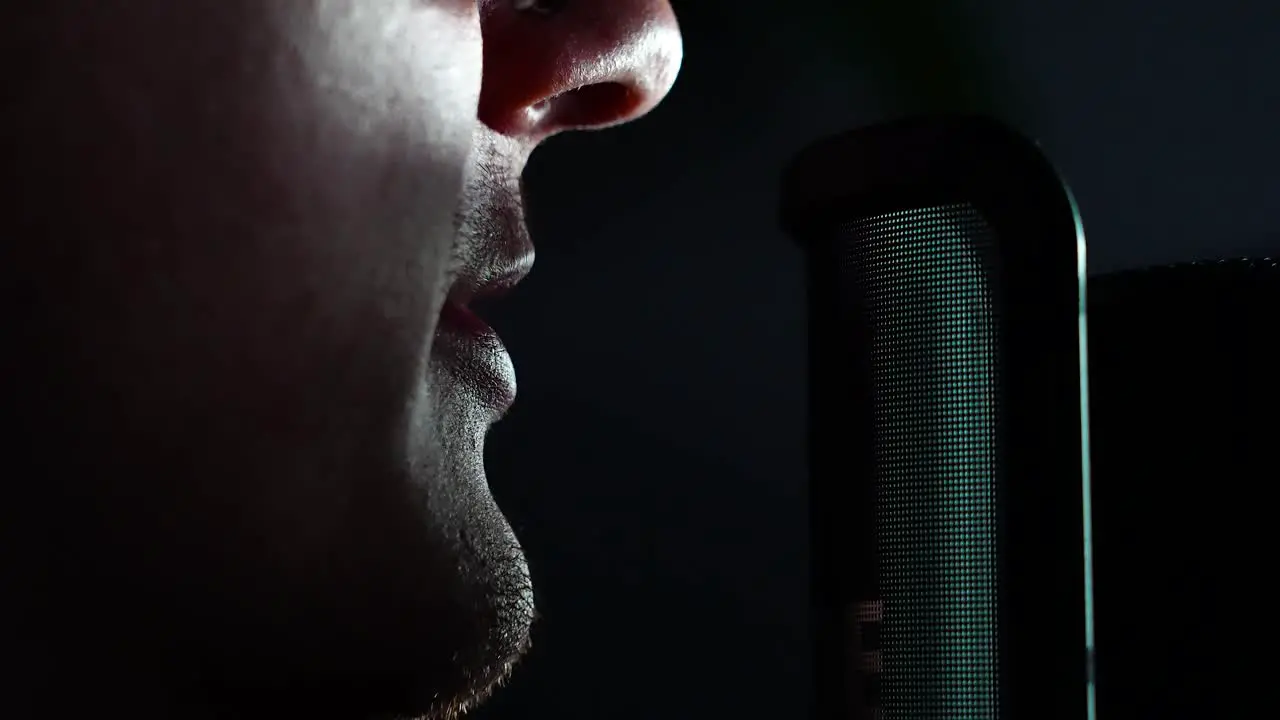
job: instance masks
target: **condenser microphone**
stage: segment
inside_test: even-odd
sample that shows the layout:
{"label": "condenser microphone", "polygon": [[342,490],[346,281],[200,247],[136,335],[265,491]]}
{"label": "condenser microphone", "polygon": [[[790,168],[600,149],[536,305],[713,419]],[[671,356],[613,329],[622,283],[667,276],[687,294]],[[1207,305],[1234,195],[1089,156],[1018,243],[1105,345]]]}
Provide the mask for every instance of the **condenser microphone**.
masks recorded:
{"label": "condenser microphone", "polygon": [[1080,218],[1068,190],[1036,144],[991,119],[942,117],[899,121],[823,140],[802,151],[784,172],[781,209],[784,226],[806,251],[809,295],[812,587],[819,717],[907,720],[1085,720],[1093,715],[1088,437],[1084,295],[1085,249]]}

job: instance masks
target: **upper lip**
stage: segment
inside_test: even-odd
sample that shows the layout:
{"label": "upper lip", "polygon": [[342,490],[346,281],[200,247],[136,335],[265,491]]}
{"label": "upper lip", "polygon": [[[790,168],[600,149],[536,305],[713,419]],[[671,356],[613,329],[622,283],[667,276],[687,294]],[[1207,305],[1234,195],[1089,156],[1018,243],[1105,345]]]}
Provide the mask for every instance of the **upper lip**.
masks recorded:
{"label": "upper lip", "polygon": [[468,268],[460,273],[449,293],[448,301],[465,308],[477,301],[495,300],[505,295],[530,273],[534,262],[534,254],[532,250],[521,255],[477,268]]}

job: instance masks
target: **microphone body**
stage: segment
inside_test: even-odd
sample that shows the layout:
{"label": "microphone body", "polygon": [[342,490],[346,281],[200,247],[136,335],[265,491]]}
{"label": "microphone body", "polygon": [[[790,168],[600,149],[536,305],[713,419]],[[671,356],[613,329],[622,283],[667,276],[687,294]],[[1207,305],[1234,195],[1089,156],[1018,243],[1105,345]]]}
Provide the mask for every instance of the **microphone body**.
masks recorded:
{"label": "microphone body", "polygon": [[809,294],[812,586],[818,715],[822,720],[870,717],[951,720],[1089,718],[1093,707],[1093,676],[1084,243],[1079,217],[1068,190],[1034,144],[990,119],[919,118],[866,129],[820,142],[800,153],[783,178],[783,225],[806,250]]}

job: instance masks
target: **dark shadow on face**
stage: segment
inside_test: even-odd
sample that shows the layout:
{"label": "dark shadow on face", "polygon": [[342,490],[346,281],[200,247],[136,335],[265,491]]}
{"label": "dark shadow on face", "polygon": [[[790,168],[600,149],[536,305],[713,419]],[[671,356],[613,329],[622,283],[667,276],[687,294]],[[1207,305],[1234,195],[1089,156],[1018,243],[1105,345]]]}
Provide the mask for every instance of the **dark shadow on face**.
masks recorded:
{"label": "dark shadow on face", "polygon": [[[590,12],[526,19],[502,2],[376,0],[354,6],[317,0],[280,5],[238,0],[144,0],[112,5],[54,0],[16,11],[3,34],[18,89],[0,124],[6,186],[3,273],[9,334],[6,475],[16,487],[16,556],[9,573],[20,598],[25,664],[18,715],[53,716],[126,709],[135,717],[361,717],[456,714],[502,680],[527,644],[534,603],[523,553],[489,492],[481,459],[486,433],[510,400],[504,349],[451,328],[449,312],[514,268],[527,272],[531,252],[517,200],[523,162],[538,143],[558,131],[625,121],[650,109],[669,88],[679,63],[679,36],[666,2],[627,0],[608,17]],[[629,88],[585,104],[571,90],[596,83]]]}

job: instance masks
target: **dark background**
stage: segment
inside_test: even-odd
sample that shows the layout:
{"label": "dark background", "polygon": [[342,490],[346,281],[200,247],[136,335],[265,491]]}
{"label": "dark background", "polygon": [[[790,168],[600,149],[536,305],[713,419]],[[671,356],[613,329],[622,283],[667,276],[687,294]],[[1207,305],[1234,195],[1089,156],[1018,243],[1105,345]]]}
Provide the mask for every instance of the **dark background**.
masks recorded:
{"label": "dark background", "polygon": [[539,267],[492,318],[517,360],[521,401],[490,438],[487,461],[494,490],[527,547],[542,612],[532,653],[508,687],[476,717],[499,718],[802,718],[810,712],[805,463],[805,337],[801,256],[776,227],[778,171],[795,150],[826,134],[922,110],[982,110],[1003,118],[1041,141],[1074,189],[1086,224],[1092,273],[1280,246],[1277,220],[1280,95],[1280,4],[1260,0],[1211,3],[1077,0],[696,2],[676,0],[687,44],[683,75],[665,104],[639,124],[602,133],[557,138],[536,154],[527,175]]}

